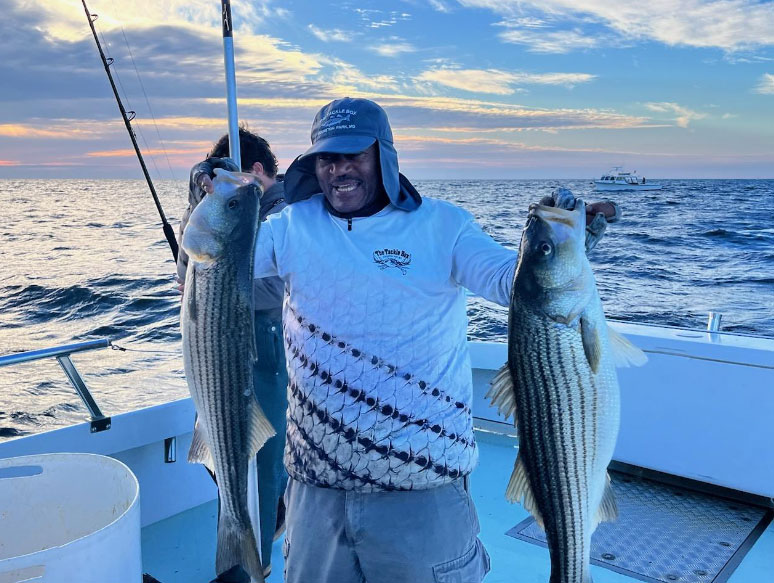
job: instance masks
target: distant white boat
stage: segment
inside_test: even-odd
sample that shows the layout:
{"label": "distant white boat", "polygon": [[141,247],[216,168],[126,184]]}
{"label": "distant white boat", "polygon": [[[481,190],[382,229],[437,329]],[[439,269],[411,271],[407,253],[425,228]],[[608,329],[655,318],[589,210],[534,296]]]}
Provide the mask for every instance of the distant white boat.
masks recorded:
{"label": "distant white boat", "polygon": [[661,184],[652,182],[648,182],[646,178],[638,176],[636,172],[624,172],[622,167],[616,166],[598,180],[595,180],[595,190],[600,191],[644,190],[658,190],[662,188]]}

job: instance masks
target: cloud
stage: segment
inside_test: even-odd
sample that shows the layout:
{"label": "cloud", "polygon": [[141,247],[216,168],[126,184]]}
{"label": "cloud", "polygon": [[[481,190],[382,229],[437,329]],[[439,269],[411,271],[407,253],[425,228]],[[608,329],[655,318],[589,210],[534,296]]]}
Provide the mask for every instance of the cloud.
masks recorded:
{"label": "cloud", "polygon": [[334,29],[324,30],[319,28],[312,24],[307,27],[318,39],[324,42],[353,42],[356,33],[346,31],[339,29]]}
{"label": "cloud", "polygon": [[396,79],[389,75],[369,75],[362,72],[357,67],[339,59],[332,58],[325,61],[333,69],[329,76],[331,83],[336,86],[331,88],[334,93],[343,94],[353,94],[352,97],[357,92],[366,90],[377,91],[398,91],[398,85]]}
{"label": "cloud", "polygon": [[459,128],[463,131],[474,128],[478,130],[496,129],[500,131],[530,130],[553,131],[590,128],[623,129],[649,127],[655,125],[646,118],[621,114],[610,111],[595,109],[542,109],[480,100],[443,97],[417,97],[394,95],[371,95],[387,110],[394,128],[409,127],[419,127],[439,130],[449,127]]}
{"label": "cloud", "polygon": [[[104,1],[93,3],[105,7],[99,18],[101,40],[106,41],[105,51],[116,60],[112,67],[126,108],[137,110],[138,119],[151,117],[142,96],[146,91],[159,118],[175,113],[179,117],[215,117],[215,111],[196,111],[196,100],[223,95],[221,28],[192,24],[179,18],[161,26],[131,25],[137,21],[147,22],[147,18],[127,14],[123,29],[112,28],[108,7]],[[3,57],[0,61],[0,78],[13,79],[3,90],[3,112],[0,121],[25,121],[24,112],[33,110],[29,95],[48,100],[46,107],[67,111],[67,117],[81,115],[92,120],[99,111],[106,118],[115,119],[116,109],[84,17],[77,22],[79,29],[76,40],[65,40],[66,34],[52,34],[57,24],[54,15],[60,15],[65,22],[72,18],[72,4],[67,5],[69,12],[63,11],[61,2],[54,1],[48,8],[48,16],[39,23],[27,3],[19,4],[0,23],[0,35],[4,40]],[[247,32],[240,36],[236,53],[237,86],[240,99],[257,95],[281,98],[293,94],[324,98],[347,92],[397,90],[396,79],[386,74],[368,75],[349,63],[314,53],[307,53],[272,36]],[[196,19],[204,5],[193,2],[186,17]],[[174,1],[167,9],[147,7],[150,15],[184,5]],[[128,37],[132,52],[131,59],[123,38]],[[141,75],[143,87],[139,85],[133,62]]]}
{"label": "cloud", "polygon": [[64,138],[69,139],[70,135],[66,132],[57,131],[44,128],[37,128],[27,124],[0,124],[0,136],[14,138],[25,138],[29,137],[48,138]]}
{"label": "cloud", "polygon": [[561,85],[572,88],[576,84],[589,82],[594,79],[594,75],[582,73],[545,73],[541,74],[515,73],[492,69],[485,70],[475,69],[465,69],[440,68],[426,71],[417,76],[416,80],[436,83],[453,88],[476,93],[480,92],[501,95],[510,95],[515,93],[514,85],[536,84],[545,85]]}
{"label": "cloud", "polygon": [[368,28],[376,29],[390,27],[401,21],[411,20],[411,15],[405,12],[393,11],[386,11],[374,9],[355,8],[355,13],[357,13]]}
{"label": "cloud", "polygon": [[[130,5],[119,11],[114,0],[93,0],[88,3],[89,11],[98,15],[97,23],[102,29],[155,27],[162,23],[174,22],[186,25],[192,29],[211,30],[221,36],[221,12],[220,5],[209,0],[166,0],[162,3],[155,0],[134,0]],[[48,0],[43,3],[35,3],[35,24],[51,39],[75,42],[83,37],[87,19],[80,3],[72,0]],[[235,34],[253,34],[268,21],[290,16],[287,10],[276,7],[274,0],[254,0],[232,5],[232,15]],[[10,0],[18,6],[26,8],[30,3],[23,0]]]}
{"label": "cloud", "polygon": [[672,102],[652,102],[645,104],[645,107],[655,112],[664,113],[671,113],[676,115],[675,121],[678,126],[686,129],[691,121],[705,118],[707,114],[696,112]]}
{"label": "cloud", "polygon": [[415,78],[420,81],[427,81],[470,92],[480,92],[501,95],[510,95],[516,91],[510,86],[513,80],[512,75],[506,72],[493,70],[436,69],[425,71]]}
{"label": "cloud", "polygon": [[[359,11],[353,18],[351,4],[332,20],[314,20],[316,27],[304,28],[312,18],[293,27],[268,19],[275,3],[263,1],[248,7],[235,4],[238,85],[240,117],[269,139],[282,161],[290,161],[308,146],[310,124],[320,106],[345,94],[373,98],[387,109],[402,148],[416,149],[417,157],[402,158],[402,162],[434,158],[436,147],[448,147],[448,158],[472,156],[489,163],[499,149],[525,152],[562,146],[598,146],[614,134],[616,143],[652,144],[658,136],[642,128],[687,126],[706,115],[667,101],[651,103],[636,116],[617,112],[615,96],[605,94],[606,107],[556,107],[532,107],[514,102],[520,90],[538,85],[560,88],[594,82],[595,76],[583,73],[509,71],[506,66],[460,59],[475,58],[478,47],[454,49],[428,45],[433,39],[393,35],[411,15],[398,11]],[[80,175],[138,170],[83,13],[76,0],[51,0],[40,8],[27,0],[12,0],[0,27],[3,41],[0,78],[10,79],[0,94],[0,165],[11,166],[18,160],[47,160],[51,166],[81,166]],[[143,151],[150,159],[161,150],[123,38],[125,32],[154,112],[155,124],[177,171],[181,173],[202,156],[226,129],[219,13],[208,0],[139,1],[121,4],[112,0],[90,0],[90,8],[101,15],[97,23],[116,62],[112,69],[119,73],[126,108],[137,110],[136,127]],[[523,2],[521,13],[510,0],[502,0],[487,7],[499,15],[500,26],[489,33],[503,33],[531,50],[556,53],[604,47],[652,37],[650,28],[641,26],[628,36],[615,26],[600,0]],[[348,61],[304,48],[304,43],[320,47],[313,34],[324,35],[332,49],[351,49],[341,35],[356,35],[360,51]],[[435,0],[454,13],[451,17],[431,12],[440,8],[423,3],[424,14],[446,21],[459,17],[467,27],[469,15],[451,0]],[[761,77],[757,91],[770,94],[774,83],[768,74]],[[377,58],[368,50],[387,57],[417,52],[396,64]],[[298,36],[298,46],[282,39],[278,29]],[[711,115],[734,110],[725,101]],[[719,53],[713,57],[718,65],[726,65]],[[554,89],[557,104],[563,93]],[[664,0],[655,0],[655,13]],[[759,82],[754,76],[747,87]]]}
{"label": "cloud", "polygon": [[[653,127],[657,125],[644,117],[621,114],[612,111],[596,109],[544,109],[473,99],[373,93],[353,93],[352,97],[365,97],[375,100],[386,109],[394,128],[423,128],[428,131],[449,132],[478,132],[532,130],[552,131],[556,130],[588,128],[623,129]],[[240,100],[240,107],[259,110],[269,119],[301,119],[297,122],[306,135],[313,117],[319,108],[335,96],[328,98],[288,98],[282,99],[256,98]],[[225,103],[225,98],[214,98],[207,101],[221,104]]]}
{"label": "cloud", "polygon": [[[51,140],[83,140],[94,139],[104,134],[106,129],[104,121],[77,119],[38,119],[29,120],[25,123],[15,124],[0,124],[0,137],[23,139],[30,138],[43,138]],[[117,123],[113,129],[119,129]]]}
{"label": "cloud", "polygon": [[754,90],[756,93],[765,94],[774,94],[774,74],[764,73],[759,82],[759,83]]}
{"label": "cloud", "polygon": [[[222,44],[220,28],[194,25],[179,19],[163,25],[132,25],[132,14],[122,28],[111,28],[109,11],[101,12],[97,25],[106,55],[116,58],[111,68],[122,94],[142,95],[134,68],[135,64],[150,96],[175,98],[198,97],[222,93]],[[72,107],[79,107],[79,99],[111,95],[83,11],[73,40],[67,40],[67,34],[57,32],[57,27],[68,25],[75,9],[68,3],[68,12],[61,14],[62,23],[51,21],[54,9],[62,3],[56,1],[46,5],[48,12],[40,22],[27,3],[16,6],[0,22],[0,36],[4,39],[0,69],[0,77],[15,80],[3,88],[3,100],[28,100],[30,96],[65,99],[70,98]],[[261,91],[309,90],[309,84],[322,85],[316,78],[322,67],[319,56],[305,53],[270,35],[242,34],[237,47],[237,79],[241,95],[250,84],[261,84]]]}
{"label": "cloud", "polygon": [[530,52],[563,54],[582,49],[590,49],[599,46],[599,41],[598,37],[585,36],[580,30],[555,32],[535,31],[521,30],[509,30],[498,35],[506,43],[526,45]]}
{"label": "cloud", "polygon": [[542,52],[560,52],[546,48],[564,47],[566,52],[579,42],[581,48],[597,39],[597,45],[646,40],[655,41],[671,46],[712,47],[733,51],[774,45],[774,3],[755,0],[656,0],[645,3],[595,0],[457,0],[462,6],[488,9],[506,19],[502,24],[513,23],[524,17],[543,19],[555,27],[571,28],[568,40],[563,42],[561,37],[569,33],[565,31],[550,32],[551,42],[545,43],[546,34],[529,34],[520,24],[500,35],[505,41],[529,45]]}
{"label": "cloud", "polygon": [[[183,155],[188,156],[197,154],[201,154],[202,150],[200,146],[189,148],[146,149],[142,153],[147,156],[160,155]],[[128,149],[106,150],[85,152],[85,155],[89,157],[103,158],[118,157],[129,157],[134,158],[136,155],[134,149]]]}
{"label": "cloud", "polygon": [[448,13],[452,11],[445,2],[441,0],[429,0],[430,5],[435,11],[443,13]]}
{"label": "cloud", "polygon": [[414,46],[397,37],[391,37],[381,42],[383,43],[371,47],[371,50],[384,57],[397,57],[405,53],[411,53],[417,50]]}
{"label": "cloud", "polygon": [[409,149],[416,150],[425,149],[429,145],[494,146],[521,151],[536,151],[587,152],[603,152],[607,150],[600,148],[577,148],[557,146],[549,146],[535,145],[503,139],[474,137],[452,137],[412,135],[401,133],[400,138],[401,149]]}

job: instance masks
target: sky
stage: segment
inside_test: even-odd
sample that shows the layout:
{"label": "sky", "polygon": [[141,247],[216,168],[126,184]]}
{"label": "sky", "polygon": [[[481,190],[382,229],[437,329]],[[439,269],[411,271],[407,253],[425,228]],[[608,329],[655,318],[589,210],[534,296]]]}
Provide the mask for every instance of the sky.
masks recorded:
{"label": "sky", "polygon": [[[774,178],[774,0],[368,0],[329,2],[318,0],[232,0],[239,119],[269,140],[279,159],[281,172],[309,146],[310,127],[316,111],[331,100],[346,96],[371,98],[384,107],[391,121],[402,172],[411,178],[593,178],[620,164],[650,178]],[[0,29],[0,178],[143,178],[114,99],[80,0],[1,0]],[[182,179],[227,129],[220,5],[216,0],[91,0],[88,4],[106,53],[115,60],[112,66],[125,107],[137,113],[133,125],[153,179]]]}

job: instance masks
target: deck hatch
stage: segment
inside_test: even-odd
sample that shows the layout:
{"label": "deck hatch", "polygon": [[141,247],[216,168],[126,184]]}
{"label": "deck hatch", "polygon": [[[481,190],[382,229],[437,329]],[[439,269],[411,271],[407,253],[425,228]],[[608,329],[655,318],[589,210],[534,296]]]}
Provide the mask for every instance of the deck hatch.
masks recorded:
{"label": "deck hatch", "polygon": [[[602,523],[592,536],[591,563],[643,581],[654,583],[722,583],[727,580],[771,520],[773,514],[765,508],[618,472],[610,472],[619,507],[619,519],[613,523]],[[544,533],[530,516],[505,534],[531,543],[546,546]]]}

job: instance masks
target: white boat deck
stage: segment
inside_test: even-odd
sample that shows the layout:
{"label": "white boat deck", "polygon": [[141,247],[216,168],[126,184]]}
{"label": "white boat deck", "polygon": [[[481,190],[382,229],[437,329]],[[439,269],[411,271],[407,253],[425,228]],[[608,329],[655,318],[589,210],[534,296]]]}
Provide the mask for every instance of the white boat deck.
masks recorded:
{"label": "white boat deck", "polygon": [[[614,458],[615,462],[708,487],[738,491],[771,509],[774,498],[774,465],[771,446],[774,441],[774,339],[618,323],[614,326],[648,354],[649,362],[641,368],[618,370],[621,387],[621,428]],[[112,456],[130,467],[140,483],[144,570],[162,583],[208,583],[215,575],[216,489],[202,467],[184,461],[190,444],[195,409],[189,398],[113,416],[109,430],[92,432],[88,422],[21,438],[0,441],[0,458],[55,452],[83,452]],[[480,464],[471,477],[471,489],[482,527],[480,536],[491,557],[492,569],[485,582],[546,583],[549,579],[550,559],[546,548],[505,534],[529,516],[520,505],[510,505],[503,496],[516,457],[516,441],[511,431],[484,397],[493,375],[507,358],[505,344],[470,342],[473,371],[473,408],[479,428]],[[599,531],[615,529],[615,535],[635,541],[612,561],[621,569],[625,558],[637,561],[641,570],[662,573],[663,557],[674,558],[689,577],[674,579],[643,579],[651,582],[714,583],[771,583],[774,579],[774,526],[768,526],[727,580],[730,567],[717,578],[695,574],[705,567],[685,560],[693,558],[693,542],[711,541],[702,548],[711,554],[705,563],[722,563],[737,549],[715,531],[701,530],[697,536],[686,524],[706,527],[701,514],[689,506],[679,520],[669,518],[657,526],[658,546],[642,535],[640,514],[626,510],[614,527],[601,526]],[[634,577],[592,564],[592,574],[596,583],[635,581]],[[282,581],[282,538],[274,546],[272,583]],[[663,554],[662,541],[683,541]],[[603,538],[600,532],[595,538],[603,549],[613,549]],[[723,527],[733,522],[720,513],[716,523]],[[717,507],[733,510],[727,499]],[[646,504],[643,517],[654,514]],[[744,553],[736,552],[729,564]],[[748,535],[737,536],[739,544]]]}
{"label": "white boat deck", "polygon": [[[518,504],[509,504],[504,497],[504,490],[511,472],[516,453],[516,440],[508,436],[478,431],[477,438],[480,448],[480,465],[471,477],[471,491],[477,508],[482,530],[480,537],[491,557],[491,571],[485,579],[486,583],[545,583],[549,580],[550,566],[548,551],[544,548],[506,535],[507,531],[527,517],[526,511]],[[214,560],[217,506],[214,500],[146,527],[142,532],[144,570],[162,583],[208,583],[214,576]],[[774,525],[769,525],[728,580],[731,583],[764,583],[771,580],[774,572]],[[593,564],[592,573],[595,583],[619,583],[638,580]],[[283,581],[282,538],[274,543],[273,558],[273,571],[267,582],[272,583]]]}

